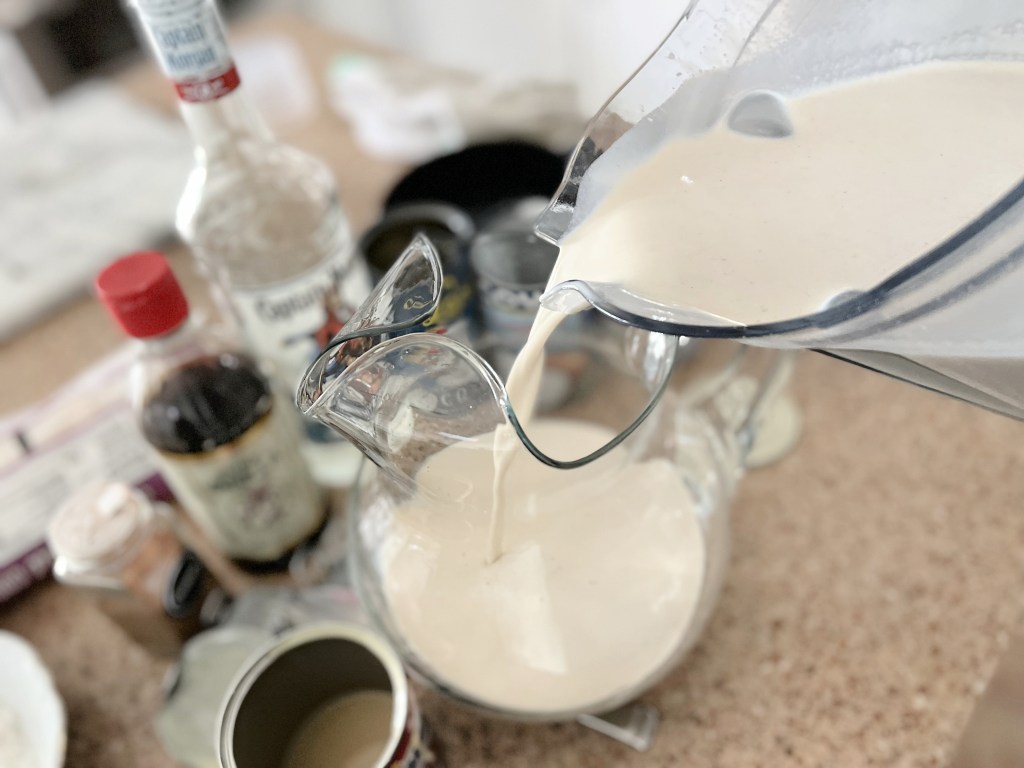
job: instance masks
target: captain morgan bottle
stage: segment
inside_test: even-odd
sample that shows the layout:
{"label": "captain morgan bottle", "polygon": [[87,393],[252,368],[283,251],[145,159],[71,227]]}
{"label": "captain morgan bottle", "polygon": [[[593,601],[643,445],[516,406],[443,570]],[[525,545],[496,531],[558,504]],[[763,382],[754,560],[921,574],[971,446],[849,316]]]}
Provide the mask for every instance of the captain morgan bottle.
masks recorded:
{"label": "captain morgan bottle", "polygon": [[[213,0],[128,0],[143,33],[178,96],[180,112],[195,142],[195,165],[178,206],[176,224],[181,236],[191,245],[226,314],[234,318],[250,348],[264,363],[290,401],[307,367],[370,292],[371,273],[356,252],[347,219],[341,207],[332,174],[322,162],[277,140],[245,95],[242,82],[227,45],[222,23]],[[357,450],[314,422],[304,420],[305,440],[303,449],[318,480],[333,485],[346,485],[353,480],[359,457]]]}

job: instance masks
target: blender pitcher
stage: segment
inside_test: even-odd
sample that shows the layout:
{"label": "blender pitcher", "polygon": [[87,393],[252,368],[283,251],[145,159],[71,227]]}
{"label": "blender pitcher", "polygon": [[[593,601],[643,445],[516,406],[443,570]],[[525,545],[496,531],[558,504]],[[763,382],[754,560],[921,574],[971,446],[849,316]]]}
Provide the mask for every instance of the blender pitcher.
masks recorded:
{"label": "blender pitcher", "polygon": [[[927,61],[1024,60],[1024,4],[992,0],[695,0],[661,46],[594,118],[576,150],[562,184],[537,225],[540,235],[559,243],[592,214],[616,183],[671,139],[701,133],[725,118],[733,130],[780,138],[794,130],[784,107],[789,96]],[[927,253],[906,253],[905,266],[869,290],[841,293],[817,312],[757,325],[742,325],[699,311],[699,292],[692,307],[655,303],[615,285],[574,280],[551,286],[541,301],[549,308],[569,310],[586,304],[617,320],[658,333],[699,338],[732,338],[748,344],[783,349],[813,349],[1019,419],[1024,419],[1024,313],[1018,308],[1024,282],[1024,181],[990,203],[985,211]],[[642,252],[625,256],[642,260]]]}
{"label": "blender pitcher", "polygon": [[[429,242],[419,235],[308,373],[296,397],[302,410],[350,438],[368,457],[349,498],[347,566],[363,606],[415,675],[457,700],[484,711],[521,720],[578,720],[595,728],[594,714],[618,708],[660,680],[697,641],[720,592],[728,552],[728,508],[756,427],[758,410],[781,382],[783,354],[724,341],[682,340],[613,322],[592,310],[581,314],[570,329],[574,343],[558,345],[545,364],[575,376],[575,395],[544,417],[600,426],[601,437],[585,457],[559,455],[518,422],[499,378],[477,352],[433,329],[429,322],[440,301],[441,267]],[[701,548],[646,560],[644,567],[665,575],[667,583],[685,575],[695,587],[678,617],[678,631],[667,636],[662,657],[620,654],[643,662],[620,683],[579,699],[531,698],[529,685],[512,704],[477,678],[463,679],[452,673],[453,658],[495,653],[493,646],[473,639],[473,616],[457,629],[438,629],[425,641],[404,631],[399,605],[434,622],[430,600],[446,600],[446,593],[417,594],[439,560],[484,556],[482,551],[455,553],[435,549],[436,518],[422,520],[403,506],[409,499],[436,492],[445,505],[460,504],[459,528],[480,530],[490,512],[487,503],[463,505],[460,472],[430,473],[428,461],[445,448],[480,450],[490,460],[495,449],[493,429],[507,422],[516,427],[530,452],[551,468],[578,468],[549,474],[579,482],[616,482],[616,465],[654,462],[680,479],[678,509],[690,509]],[[615,549],[628,547],[618,538],[610,548],[597,547],[601,565],[580,574],[580,578],[629,582],[636,574],[618,571]],[[503,568],[513,590],[528,589],[532,578],[520,579],[523,550],[508,550],[490,574],[497,580]],[[601,634],[624,633],[623,648],[639,633],[629,622],[613,627],[602,621],[603,631],[565,642],[569,653]],[[572,529],[573,557],[603,532],[591,524]],[[513,633],[545,626],[543,621],[521,621],[500,641],[520,650],[534,647]],[[615,512],[629,536],[644,523],[642,506]],[[397,594],[387,588],[398,565],[411,577]],[[510,612],[508,602],[479,600],[480,611]],[[611,604],[606,593],[595,587],[593,607]],[[594,677],[589,667],[577,673],[582,681]],[[481,593],[495,587],[481,578]],[[643,610],[653,614],[655,608],[644,601]],[[590,604],[576,608],[588,616]]]}

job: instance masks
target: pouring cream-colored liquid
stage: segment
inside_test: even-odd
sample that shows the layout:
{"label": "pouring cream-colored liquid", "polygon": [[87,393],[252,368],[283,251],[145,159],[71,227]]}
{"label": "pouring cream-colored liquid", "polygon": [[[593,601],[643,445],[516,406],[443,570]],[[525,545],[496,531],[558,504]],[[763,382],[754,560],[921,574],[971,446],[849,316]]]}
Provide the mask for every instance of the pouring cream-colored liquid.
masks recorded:
{"label": "pouring cream-colored liquid", "polygon": [[968,224],[1024,178],[1024,64],[992,62],[952,62],[922,65],[835,86],[791,100],[787,105],[794,131],[787,138],[766,138],[738,133],[721,124],[704,134],[673,140],[622,179],[586,221],[564,243],[548,286],[573,278],[621,285],[639,296],[670,305],[694,307],[746,325],[784,320],[814,312],[841,291],[870,289]]}
{"label": "pouring cream-colored liquid", "polygon": [[[1024,167],[1024,65],[952,62],[926,65],[842,85],[794,99],[787,105],[795,131],[786,138],[754,137],[719,126],[702,135],[674,140],[626,176],[564,245],[549,285],[573,278],[618,284],[645,298],[672,305],[688,305],[746,324],[788,319],[814,311],[840,292],[868,289],[959,230],[1019,181]],[[410,646],[441,679],[495,706],[538,712],[585,708],[636,685],[662,667],[685,634],[701,591],[705,552],[694,505],[675,468],[666,461],[631,462],[620,448],[580,470],[551,470],[529,456],[506,425],[487,443],[453,445],[428,460],[418,477],[423,489],[394,513],[394,548],[385,554],[384,585],[397,626]],[[506,386],[519,419],[530,421],[545,344],[559,317],[542,310]],[[527,429],[556,455],[581,456],[609,437],[579,423],[537,421]]]}

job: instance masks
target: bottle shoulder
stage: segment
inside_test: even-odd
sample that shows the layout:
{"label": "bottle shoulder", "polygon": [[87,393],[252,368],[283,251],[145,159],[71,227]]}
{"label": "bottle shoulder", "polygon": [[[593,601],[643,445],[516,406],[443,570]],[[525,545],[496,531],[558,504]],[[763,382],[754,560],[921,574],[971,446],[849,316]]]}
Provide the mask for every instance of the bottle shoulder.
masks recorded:
{"label": "bottle shoulder", "polygon": [[145,398],[159,382],[165,379],[174,371],[187,366],[197,360],[237,356],[245,354],[226,329],[205,323],[191,316],[183,325],[165,336],[136,341],[135,356],[131,370],[131,380],[133,400],[137,410]]}
{"label": "bottle shoulder", "polygon": [[293,147],[275,143],[238,147],[236,155],[212,160],[194,169],[178,208],[178,228],[184,239],[197,249],[201,257],[223,272],[229,284],[242,287],[277,282],[308,271],[339,250],[348,248],[351,241],[350,227],[339,201],[333,175],[321,161]]}
{"label": "bottle shoulder", "polygon": [[205,209],[212,204],[251,208],[264,212],[281,205],[302,206],[312,210],[325,209],[336,203],[338,198],[337,186],[330,170],[322,161],[296,148],[276,142],[243,141],[229,151],[198,163],[189,180],[193,193],[201,193],[200,213],[209,214]]}

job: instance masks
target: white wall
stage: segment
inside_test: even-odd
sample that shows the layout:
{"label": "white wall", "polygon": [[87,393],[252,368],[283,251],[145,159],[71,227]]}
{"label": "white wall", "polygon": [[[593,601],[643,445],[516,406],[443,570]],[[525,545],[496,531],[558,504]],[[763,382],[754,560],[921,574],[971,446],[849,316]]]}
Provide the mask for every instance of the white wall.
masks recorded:
{"label": "white wall", "polygon": [[304,0],[301,4],[308,14],[349,33],[406,51],[431,62],[501,78],[569,81],[578,85],[581,111],[589,115],[624,81],[659,43],[686,7],[686,0]]}

